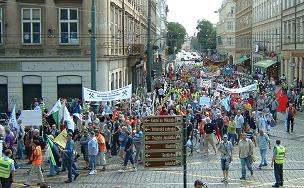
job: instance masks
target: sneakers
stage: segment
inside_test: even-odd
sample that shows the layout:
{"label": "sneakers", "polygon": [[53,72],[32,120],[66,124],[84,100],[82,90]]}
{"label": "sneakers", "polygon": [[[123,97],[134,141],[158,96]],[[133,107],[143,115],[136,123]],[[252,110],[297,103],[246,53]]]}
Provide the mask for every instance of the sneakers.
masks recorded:
{"label": "sneakers", "polygon": [[243,177],[240,177],[240,180],[245,180],[247,178]]}
{"label": "sneakers", "polygon": [[121,169],[117,171],[121,173],[127,172],[126,171],[125,169]]}
{"label": "sneakers", "polygon": [[137,170],[137,168],[133,167],[133,172],[136,172]]}
{"label": "sneakers", "polygon": [[91,170],[89,174],[89,175],[93,175],[97,173],[97,171],[95,170]]}

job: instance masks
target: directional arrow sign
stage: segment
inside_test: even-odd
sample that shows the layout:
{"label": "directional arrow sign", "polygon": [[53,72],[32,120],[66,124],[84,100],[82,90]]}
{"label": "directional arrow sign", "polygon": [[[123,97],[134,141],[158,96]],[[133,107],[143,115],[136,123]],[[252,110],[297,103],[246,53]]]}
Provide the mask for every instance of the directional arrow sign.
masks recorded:
{"label": "directional arrow sign", "polygon": [[166,167],[175,166],[180,166],[182,164],[181,160],[170,160],[168,161],[150,161],[145,163],[145,167],[163,167],[168,166]]}
{"label": "directional arrow sign", "polygon": [[145,137],[145,141],[168,141],[181,140],[182,136],[181,134],[178,134],[174,135],[146,135]]}
{"label": "directional arrow sign", "polygon": [[145,129],[144,127],[145,132],[180,132],[181,130],[182,129],[178,126],[145,126]]}
{"label": "directional arrow sign", "polygon": [[172,158],[181,157],[182,155],[182,153],[178,151],[176,152],[163,152],[149,153],[145,153],[145,158],[150,158],[148,159],[152,158],[150,159],[155,158]]}
{"label": "directional arrow sign", "polygon": [[169,143],[165,144],[145,144],[145,148],[146,150],[151,149],[181,149],[182,145],[179,143]]}

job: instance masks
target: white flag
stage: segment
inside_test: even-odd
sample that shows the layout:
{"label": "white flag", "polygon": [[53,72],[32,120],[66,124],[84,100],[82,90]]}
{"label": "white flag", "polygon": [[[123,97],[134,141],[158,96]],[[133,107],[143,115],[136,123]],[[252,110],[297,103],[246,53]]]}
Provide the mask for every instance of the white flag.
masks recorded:
{"label": "white flag", "polygon": [[17,105],[14,105],[13,110],[12,110],[8,124],[8,128],[10,124],[12,124],[14,128],[18,128],[17,119],[16,121],[16,117],[15,106]]}
{"label": "white flag", "polygon": [[66,125],[68,130],[69,129],[73,131],[74,131],[75,125],[71,116],[70,115],[70,114],[66,106],[64,108],[63,121],[65,122],[66,120]]}

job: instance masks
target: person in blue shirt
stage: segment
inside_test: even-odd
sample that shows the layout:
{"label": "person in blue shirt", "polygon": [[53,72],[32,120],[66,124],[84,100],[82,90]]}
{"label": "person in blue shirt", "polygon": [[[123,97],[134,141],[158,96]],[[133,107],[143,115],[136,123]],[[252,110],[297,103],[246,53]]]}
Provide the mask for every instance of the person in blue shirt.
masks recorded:
{"label": "person in blue shirt", "polygon": [[123,133],[126,135],[125,152],[124,162],[123,167],[119,172],[125,172],[127,168],[128,161],[130,160],[131,163],[133,167],[133,171],[137,171],[133,157],[134,150],[133,152],[134,145],[134,141],[131,135],[130,136],[130,132],[127,131]]}
{"label": "person in blue shirt", "polygon": [[74,175],[74,180],[76,180],[79,175],[76,171],[76,169],[72,167],[74,162],[74,142],[72,138],[74,133],[68,132],[67,141],[65,149],[63,150],[62,151],[66,165],[66,167],[68,171],[68,180],[65,181],[65,183],[71,183],[72,181],[72,175]]}
{"label": "person in blue shirt", "polygon": [[143,159],[143,135],[144,137],[143,133],[140,128],[140,125],[139,125],[137,126],[136,127],[136,131],[133,137],[136,153],[135,158],[135,163],[137,163],[139,158],[139,161],[142,161]]}
{"label": "person in blue shirt", "polygon": [[127,131],[127,127],[126,126],[122,126],[121,131],[119,133],[119,146],[120,144],[119,151],[119,156],[122,158],[120,159],[124,159],[125,151],[125,146],[127,139],[125,132]]}

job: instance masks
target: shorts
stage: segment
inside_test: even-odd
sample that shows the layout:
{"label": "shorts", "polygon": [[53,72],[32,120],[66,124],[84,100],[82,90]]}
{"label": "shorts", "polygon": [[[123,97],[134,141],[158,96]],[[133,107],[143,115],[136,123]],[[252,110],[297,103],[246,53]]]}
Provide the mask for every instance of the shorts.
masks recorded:
{"label": "shorts", "polygon": [[221,167],[224,172],[225,169],[225,171],[229,170],[230,159],[228,158],[226,159],[221,159]]}

